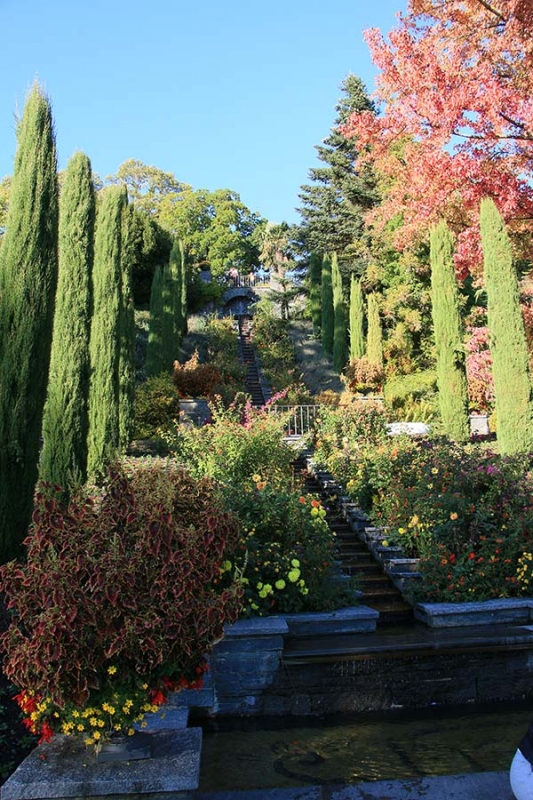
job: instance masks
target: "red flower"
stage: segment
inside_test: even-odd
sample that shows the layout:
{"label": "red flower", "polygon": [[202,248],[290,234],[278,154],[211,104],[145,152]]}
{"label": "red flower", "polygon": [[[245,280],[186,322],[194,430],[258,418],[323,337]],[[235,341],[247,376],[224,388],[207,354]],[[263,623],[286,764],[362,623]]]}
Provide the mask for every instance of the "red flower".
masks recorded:
{"label": "red flower", "polygon": [[167,699],[165,695],[161,690],[157,689],[153,689],[151,692],[151,702],[155,705],[161,705],[167,703]]}
{"label": "red flower", "polygon": [[471,552],[469,555],[469,560],[472,560],[476,558],[476,556],[474,552]]}
{"label": "red flower", "polygon": [[48,742],[53,738],[54,733],[48,722],[44,722],[41,729],[41,736],[38,742],[39,745],[44,742]]}

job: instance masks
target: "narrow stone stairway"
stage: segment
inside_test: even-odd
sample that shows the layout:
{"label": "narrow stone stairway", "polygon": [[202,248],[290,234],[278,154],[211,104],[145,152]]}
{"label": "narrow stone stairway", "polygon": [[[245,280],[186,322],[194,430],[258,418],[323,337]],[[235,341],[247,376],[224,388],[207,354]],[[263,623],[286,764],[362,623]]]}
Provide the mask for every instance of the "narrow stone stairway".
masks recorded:
{"label": "narrow stone stairway", "polygon": [[383,569],[382,565],[376,560],[364,541],[360,539],[336,508],[335,500],[316,477],[307,471],[307,464],[304,456],[300,456],[293,465],[296,473],[304,476],[304,492],[320,495],[326,511],[326,520],[331,530],[335,533],[337,541],[337,556],[342,574],[354,577],[362,594],[360,602],[378,611],[380,615],[377,626],[386,626],[405,625],[413,622],[413,609],[403,598],[401,593]]}
{"label": "narrow stone stairway", "polygon": [[252,341],[252,322],[250,317],[246,316],[239,316],[239,342],[241,358],[246,367],[246,371],[245,384],[247,393],[250,395],[253,406],[260,407],[264,405],[266,400],[260,379],[259,370]]}

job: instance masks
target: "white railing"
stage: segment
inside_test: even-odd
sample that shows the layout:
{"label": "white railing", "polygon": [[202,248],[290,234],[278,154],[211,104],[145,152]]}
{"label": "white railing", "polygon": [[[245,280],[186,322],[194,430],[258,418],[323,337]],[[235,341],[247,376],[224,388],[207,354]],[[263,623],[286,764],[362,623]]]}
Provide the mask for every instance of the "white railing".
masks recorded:
{"label": "white railing", "polygon": [[270,412],[286,415],[286,436],[291,437],[300,437],[307,433],[311,430],[320,409],[320,405],[276,405],[269,406]]}

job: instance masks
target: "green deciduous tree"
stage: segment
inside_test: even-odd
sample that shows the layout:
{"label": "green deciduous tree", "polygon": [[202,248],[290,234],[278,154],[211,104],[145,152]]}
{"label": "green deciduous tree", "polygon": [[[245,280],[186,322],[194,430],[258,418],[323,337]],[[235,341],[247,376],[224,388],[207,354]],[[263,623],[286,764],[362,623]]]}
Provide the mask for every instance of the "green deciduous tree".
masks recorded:
{"label": "green deciduous tree", "polygon": [[363,357],[365,352],[364,333],[364,309],[363,298],[360,279],[359,281],[352,272],[350,286],[349,325],[350,355],[350,359],[359,358]]}
{"label": "green deciduous tree", "polygon": [[343,293],[342,278],[339,270],[337,253],[333,253],[332,258],[332,279],[334,322],[333,363],[335,369],[340,373],[346,364],[347,356],[348,338],[347,321]]}
{"label": "green deciduous tree", "polygon": [[150,310],[149,331],[147,347],[146,368],[146,373],[148,377],[156,376],[166,370],[170,370],[173,364],[165,365],[163,346],[163,271],[160,266],[157,266],[153,277],[150,301]]}
{"label": "green deciduous tree", "polygon": [[88,400],[90,374],[89,349],[90,323],[92,304],[92,276],[94,247],[95,195],[90,161],[86,155],[78,151],[69,161],[64,178],[60,199],[59,234],[59,267],[48,390],[43,419],[43,445],[40,464],[40,478],[62,487],[66,499],[72,486],[85,481],[87,468]]}
{"label": "green deciduous tree", "polygon": [[325,353],[331,356],[333,352],[334,336],[334,317],[331,256],[325,255],[322,262],[321,298],[322,308],[321,333],[322,346]]}
{"label": "green deciduous tree", "polygon": [[379,307],[378,293],[374,292],[368,295],[367,304],[367,357],[369,362],[379,366],[383,366],[383,354],[382,331]]}
{"label": "green deciduous tree", "polygon": [[533,451],[533,410],[531,381],[528,364],[528,355],[523,321],[520,309],[518,284],[510,243],[503,220],[493,200],[486,197],[481,203],[480,222],[484,261],[484,274],[487,297],[489,342],[492,359],[497,423],[497,434],[500,451],[504,454]]}
{"label": "green deciduous tree", "polygon": [[452,235],[446,223],[443,221],[432,228],[430,238],[431,284],[432,292],[432,311],[437,359],[437,381],[439,405],[445,433],[454,441],[467,441],[470,435],[465,355],[462,326],[459,308],[458,289],[453,257],[454,248]]}
{"label": "green deciduous tree", "polygon": [[123,261],[122,256],[124,214],[127,198],[125,187],[111,186],[103,190],[97,215],[93,277],[93,313],[91,323],[90,346],[91,379],[89,397],[88,473],[91,478],[102,474],[119,449],[119,389],[121,293]]}
{"label": "green deciduous tree", "polygon": [[15,555],[26,535],[32,511],[34,489],[38,474],[38,461],[43,409],[46,397],[52,336],[55,293],[57,281],[58,201],[56,149],[50,102],[36,83],[28,96],[17,132],[18,145],[15,160],[6,228],[0,253],[0,557],[2,561]]}

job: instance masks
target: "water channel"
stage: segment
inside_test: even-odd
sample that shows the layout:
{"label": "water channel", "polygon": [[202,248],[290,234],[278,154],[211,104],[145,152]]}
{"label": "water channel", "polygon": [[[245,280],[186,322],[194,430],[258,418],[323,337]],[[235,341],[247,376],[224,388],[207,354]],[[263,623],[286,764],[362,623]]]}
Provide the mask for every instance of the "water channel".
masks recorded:
{"label": "water channel", "polygon": [[201,791],[243,790],[354,783],[367,781],[503,770],[508,769],[518,742],[533,717],[533,701],[520,703],[454,708],[433,707],[422,711],[398,710],[320,718],[245,718],[204,721],[200,786]]}

